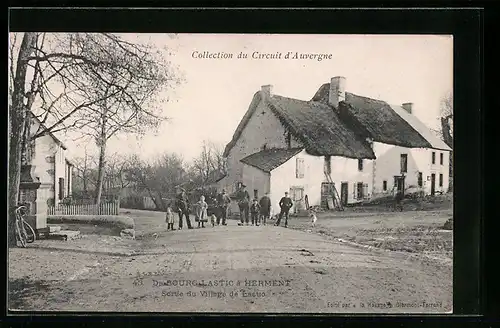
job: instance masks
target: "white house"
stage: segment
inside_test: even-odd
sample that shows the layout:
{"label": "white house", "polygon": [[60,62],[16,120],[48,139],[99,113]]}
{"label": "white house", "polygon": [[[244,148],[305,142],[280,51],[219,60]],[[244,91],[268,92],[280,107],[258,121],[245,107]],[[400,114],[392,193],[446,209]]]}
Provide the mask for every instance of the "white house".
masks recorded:
{"label": "white house", "polygon": [[66,154],[67,148],[53,133],[47,132],[45,127],[39,119],[35,115],[31,115],[32,121],[30,132],[31,137],[40,134],[42,135],[30,142],[27,151],[27,160],[28,164],[34,166],[33,175],[44,185],[48,186],[47,205],[57,205],[66,197],[72,195],[72,178],[74,165]]}
{"label": "white house", "polygon": [[427,127],[411,114],[411,104],[405,104],[401,107],[389,105],[385,102],[356,95],[345,91],[345,77],[333,77],[330,83],[322,85],[310,101],[299,100],[272,94],[272,85],[263,86],[254,96],[250,106],[225,149],[224,156],[227,162],[227,176],[219,182],[221,188],[234,193],[243,183],[253,197],[259,198],[266,192],[270,192],[274,212],[278,211],[278,201],[287,190],[295,200],[295,211],[305,207],[306,197],[310,206],[324,205],[329,185],[334,185],[343,204],[352,204],[393,190],[393,186],[404,189],[410,186],[421,184],[427,193],[444,190],[448,183],[447,174],[450,149],[433,135]]}

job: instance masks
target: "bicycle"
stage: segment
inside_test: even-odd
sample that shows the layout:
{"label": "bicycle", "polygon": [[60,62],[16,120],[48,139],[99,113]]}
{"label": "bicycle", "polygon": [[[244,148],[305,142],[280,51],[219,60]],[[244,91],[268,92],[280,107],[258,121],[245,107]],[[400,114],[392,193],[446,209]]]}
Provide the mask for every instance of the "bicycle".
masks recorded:
{"label": "bicycle", "polygon": [[27,212],[27,206],[18,206],[15,210],[15,226],[16,238],[20,243],[22,247],[26,247],[26,243],[33,243],[36,239],[36,235],[34,229],[25,221],[25,217]]}

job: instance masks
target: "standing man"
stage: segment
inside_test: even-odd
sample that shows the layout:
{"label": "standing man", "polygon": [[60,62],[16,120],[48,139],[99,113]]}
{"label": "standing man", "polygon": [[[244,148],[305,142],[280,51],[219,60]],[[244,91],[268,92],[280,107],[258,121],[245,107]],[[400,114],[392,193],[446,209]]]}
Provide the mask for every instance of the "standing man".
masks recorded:
{"label": "standing man", "polygon": [[182,189],[180,194],[178,195],[176,203],[178,211],[179,219],[179,229],[180,231],[183,227],[183,216],[185,216],[188,229],[192,229],[191,222],[189,216],[189,203],[188,198],[184,189]]}
{"label": "standing man", "polygon": [[289,216],[289,212],[293,204],[293,203],[291,199],[288,195],[288,191],[287,193],[286,191],[284,197],[282,197],[279,203],[279,205],[281,209],[278,219],[275,225],[279,226],[283,215],[285,215],[285,228],[287,228],[287,223]]}
{"label": "standing man", "polygon": [[263,225],[266,225],[266,219],[270,218],[271,202],[269,195],[269,193],[266,193],[260,200],[259,202],[260,206],[260,214],[262,221]]}
{"label": "standing man", "polygon": [[240,214],[240,219],[241,223],[238,225],[243,225],[244,223],[249,224],[249,216],[250,196],[245,185],[242,185],[240,190],[238,193],[238,203]]}
{"label": "standing man", "polygon": [[403,211],[402,201],[403,201],[404,196],[402,191],[397,191],[395,197],[395,204],[394,209],[396,210]]}
{"label": "standing man", "polygon": [[218,220],[222,219],[222,225],[227,225],[227,216],[228,208],[231,202],[231,199],[228,194],[227,194],[225,189],[223,189],[221,194],[218,195],[218,203],[219,207],[221,210],[220,218],[216,219]]}

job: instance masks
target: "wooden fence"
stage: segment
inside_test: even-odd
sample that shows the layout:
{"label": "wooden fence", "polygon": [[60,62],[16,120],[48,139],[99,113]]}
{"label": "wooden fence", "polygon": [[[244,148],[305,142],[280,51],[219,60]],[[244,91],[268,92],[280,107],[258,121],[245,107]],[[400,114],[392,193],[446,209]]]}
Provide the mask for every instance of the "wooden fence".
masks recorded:
{"label": "wooden fence", "polygon": [[111,202],[109,203],[105,203],[98,205],[94,204],[84,205],[62,205],[52,206],[48,207],[48,215],[119,215],[119,202]]}

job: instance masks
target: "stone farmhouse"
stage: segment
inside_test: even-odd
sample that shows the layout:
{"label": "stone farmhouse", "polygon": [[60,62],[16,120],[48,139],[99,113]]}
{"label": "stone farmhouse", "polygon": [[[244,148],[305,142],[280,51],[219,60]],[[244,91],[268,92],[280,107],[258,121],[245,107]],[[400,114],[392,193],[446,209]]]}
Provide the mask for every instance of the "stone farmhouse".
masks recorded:
{"label": "stone farmhouse", "polygon": [[274,213],[279,212],[278,201],[287,190],[295,201],[295,213],[309,206],[328,206],[328,198],[331,194],[340,207],[415,187],[426,194],[433,195],[438,192],[446,192],[448,187],[450,148],[412,114],[413,104],[391,105],[383,101],[365,97],[346,92],[346,79],[342,77],[333,77],[330,82],[322,85],[311,100],[300,100],[272,94],[272,85],[262,86],[261,90],[255,93],[249,107],[224,151],[224,156],[227,162],[227,175],[218,182],[220,189],[225,189],[230,193],[235,192],[244,183],[251,196],[258,198],[270,192]]}

